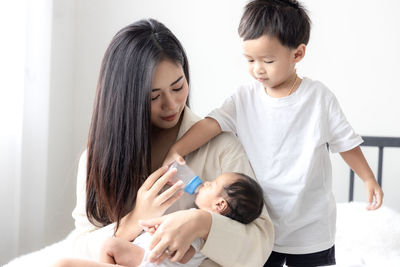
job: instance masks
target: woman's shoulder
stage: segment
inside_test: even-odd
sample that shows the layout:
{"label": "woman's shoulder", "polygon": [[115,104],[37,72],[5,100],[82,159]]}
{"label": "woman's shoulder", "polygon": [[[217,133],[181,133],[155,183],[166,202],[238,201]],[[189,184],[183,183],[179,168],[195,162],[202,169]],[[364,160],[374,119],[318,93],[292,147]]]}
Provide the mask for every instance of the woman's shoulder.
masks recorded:
{"label": "woman's shoulder", "polygon": [[[201,174],[204,179],[211,180],[218,176],[224,172],[237,172],[244,173],[254,178],[254,175],[243,147],[242,146],[236,136],[232,133],[225,132],[218,135],[198,149],[186,156],[185,159],[191,168],[197,173]],[[181,126],[182,134],[188,130],[196,121],[200,119],[187,108],[185,111],[185,116]]]}
{"label": "woman's shoulder", "polygon": [[81,153],[80,157],[79,162],[83,162],[82,161],[86,162],[87,160],[87,149],[86,149]]}
{"label": "woman's shoulder", "polygon": [[233,161],[236,159],[242,159],[248,161],[246,153],[242,145],[234,134],[230,132],[222,132],[217,136],[212,139],[207,145],[206,143],[207,154],[212,157],[216,158],[221,161]]}
{"label": "woman's shoulder", "polygon": [[79,159],[78,166],[79,169],[86,168],[87,162],[87,157],[88,157],[87,153],[87,149],[85,149],[80,155]]}
{"label": "woman's shoulder", "polygon": [[[228,132],[223,132],[215,137],[206,144],[201,147],[198,151],[198,153],[217,154],[220,156],[228,151],[231,153],[245,153],[243,148],[236,136],[232,133]],[[192,126],[201,119],[196,115],[187,107],[185,110],[185,116],[181,126],[181,131],[180,135],[182,135]]]}
{"label": "woman's shoulder", "polygon": [[229,149],[230,146],[240,146],[241,148],[241,144],[235,134],[234,134],[230,132],[221,132],[221,133],[210,141],[211,144],[216,147],[225,149]]}
{"label": "woman's shoulder", "polygon": [[236,136],[232,133],[228,132],[223,132],[214,138],[207,144],[199,150],[199,153],[202,154],[205,159],[205,166],[214,166],[218,173],[216,173],[211,177],[216,177],[220,174],[226,172],[236,172],[243,173],[251,177],[254,177],[254,173],[251,167],[246,153],[243,147]]}
{"label": "woman's shoulder", "polygon": [[86,176],[87,158],[87,149],[85,149],[81,154],[79,160],[78,166],[77,181],[77,186],[80,187],[86,186]]}

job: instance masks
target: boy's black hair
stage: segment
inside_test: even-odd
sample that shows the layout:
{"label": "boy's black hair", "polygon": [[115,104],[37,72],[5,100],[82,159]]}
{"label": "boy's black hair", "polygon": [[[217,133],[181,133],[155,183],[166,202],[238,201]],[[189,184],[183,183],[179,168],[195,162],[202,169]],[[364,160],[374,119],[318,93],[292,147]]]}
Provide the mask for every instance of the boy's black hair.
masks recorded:
{"label": "boy's black hair", "polygon": [[224,187],[225,192],[226,196],[226,200],[228,204],[228,211],[224,215],[234,220],[238,221],[242,223],[247,224],[258,218],[262,211],[264,203],[263,198],[263,191],[259,184],[255,180],[244,174],[240,173],[233,173],[238,176],[238,180],[228,186]]}
{"label": "boy's black hair", "polygon": [[271,37],[276,37],[281,43],[283,45],[290,48],[296,48],[301,44],[307,45],[310,34],[311,22],[306,10],[297,0],[253,0],[246,5],[245,10],[240,21],[238,29],[239,36],[245,40],[251,40],[256,39],[265,34]]}

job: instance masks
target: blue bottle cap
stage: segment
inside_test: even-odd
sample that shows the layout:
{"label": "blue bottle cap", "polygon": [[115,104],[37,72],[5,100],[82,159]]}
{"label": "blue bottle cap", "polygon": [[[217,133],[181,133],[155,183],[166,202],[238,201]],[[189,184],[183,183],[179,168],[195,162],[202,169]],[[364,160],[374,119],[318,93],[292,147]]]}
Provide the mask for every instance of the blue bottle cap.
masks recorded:
{"label": "blue bottle cap", "polygon": [[184,191],[190,194],[194,194],[196,190],[196,188],[202,184],[202,181],[199,176],[195,176],[195,177],[191,179],[189,183],[185,186]]}

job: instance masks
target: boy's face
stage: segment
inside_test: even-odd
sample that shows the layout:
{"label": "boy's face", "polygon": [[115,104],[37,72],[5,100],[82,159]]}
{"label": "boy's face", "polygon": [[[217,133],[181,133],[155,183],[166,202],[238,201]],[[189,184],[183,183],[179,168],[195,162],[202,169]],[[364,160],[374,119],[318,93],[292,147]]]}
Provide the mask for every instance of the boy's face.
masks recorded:
{"label": "boy's face", "polygon": [[286,88],[291,86],[293,82],[292,78],[295,72],[294,68],[297,61],[296,58],[296,49],[292,49],[282,45],[276,37],[271,37],[264,34],[260,37],[256,39],[243,41],[242,43],[243,53],[248,61],[248,65],[249,73],[257,80],[263,84],[264,88],[271,88],[273,89]]}
{"label": "boy's face", "polygon": [[230,173],[224,173],[211,182],[207,181],[203,183],[196,197],[195,202],[198,208],[209,211],[218,212],[218,206],[221,201],[225,201],[223,197],[222,198],[222,193],[225,187],[235,182],[237,178],[234,174]]}

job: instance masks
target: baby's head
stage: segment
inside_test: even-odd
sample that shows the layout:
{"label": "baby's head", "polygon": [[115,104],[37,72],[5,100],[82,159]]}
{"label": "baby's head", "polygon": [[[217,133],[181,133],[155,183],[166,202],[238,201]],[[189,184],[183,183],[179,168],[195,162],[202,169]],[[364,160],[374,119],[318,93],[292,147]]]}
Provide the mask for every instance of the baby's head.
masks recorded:
{"label": "baby's head", "polygon": [[304,7],[295,0],[255,0],[248,3],[242,16],[238,30],[239,34],[243,41],[243,52],[249,62],[249,70],[252,76],[268,87],[274,87],[279,85],[294,75],[294,66],[305,56],[305,48],[308,43],[310,34],[310,20]]}
{"label": "baby's head", "polygon": [[260,216],[264,204],[263,199],[263,193],[262,189],[257,182],[246,175],[232,172],[233,173],[224,173],[211,182],[207,181],[203,183],[196,197],[195,203],[198,207],[198,208],[218,213],[245,224],[249,223]]}

